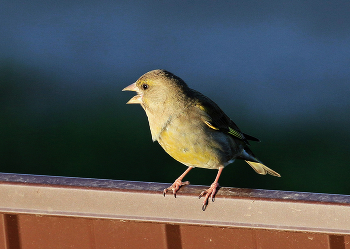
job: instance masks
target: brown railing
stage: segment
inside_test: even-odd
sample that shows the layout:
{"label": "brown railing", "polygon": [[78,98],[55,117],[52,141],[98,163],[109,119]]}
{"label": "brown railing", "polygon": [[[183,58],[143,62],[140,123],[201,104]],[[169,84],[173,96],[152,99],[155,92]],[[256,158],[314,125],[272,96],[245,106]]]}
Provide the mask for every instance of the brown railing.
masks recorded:
{"label": "brown railing", "polygon": [[164,198],[161,191],[170,184],[109,180],[27,175],[0,173],[0,249],[79,248],[201,248],[258,248],[264,249],[283,248],[350,249],[350,196],[265,190],[226,188],[219,189],[215,203],[210,203],[206,211],[201,210],[202,200],[198,200],[198,194],[206,187],[202,186],[184,186],[175,198],[169,194]]}

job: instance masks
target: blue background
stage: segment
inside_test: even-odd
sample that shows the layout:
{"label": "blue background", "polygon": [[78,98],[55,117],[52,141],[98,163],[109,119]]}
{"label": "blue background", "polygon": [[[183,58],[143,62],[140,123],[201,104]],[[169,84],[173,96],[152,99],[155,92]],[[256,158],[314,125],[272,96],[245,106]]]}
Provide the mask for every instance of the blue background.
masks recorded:
{"label": "blue background", "polygon": [[[169,70],[186,81],[188,85],[213,99],[244,132],[260,138],[263,142],[252,144],[252,150],[265,164],[281,174],[281,178],[257,175],[246,163],[237,161],[225,169],[220,180],[221,186],[227,186],[350,194],[349,150],[350,68],[350,1],[232,1],[228,2],[200,1],[183,2],[165,1],[63,1],[26,1],[6,0],[1,2],[0,15],[0,171],[11,172],[165,182],[173,182],[186,168],[166,154],[157,143],[152,143],[146,116],[141,107],[124,105],[133,95],[120,91],[148,71],[159,68]],[[215,170],[195,169],[185,178],[193,184],[211,184],[216,174]]]}

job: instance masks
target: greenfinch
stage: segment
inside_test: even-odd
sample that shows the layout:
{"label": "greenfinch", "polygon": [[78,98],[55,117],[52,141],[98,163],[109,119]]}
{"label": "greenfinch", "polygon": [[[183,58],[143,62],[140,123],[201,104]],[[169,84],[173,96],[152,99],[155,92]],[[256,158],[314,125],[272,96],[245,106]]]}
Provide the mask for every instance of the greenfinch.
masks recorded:
{"label": "greenfinch", "polygon": [[236,159],[240,159],[244,160],[259,174],[265,175],[267,173],[280,178],[280,174],[265,166],[261,161],[257,159],[249,148],[249,140],[254,141],[259,141],[257,138],[243,133],[233,121],[221,110],[217,104],[210,99],[199,92],[192,89],[180,78],[170,72],[163,70],[154,70],[144,74],[134,83],[124,88],[123,91],[135,91],[137,94],[128,101],[127,104],[140,104],[145,111],[147,116],[153,141],[157,141],[166,152],[175,159],[188,167],[186,171],[169,187],[163,190],[164,196],[170,189],[175,197],[177,192],[181,186],[189,184],[189,181],[184,182],[182,181],[185,176],[193,167],[212,169],[219,169],[216,178],[209,188],[201,193],[199,198],[205,195],[202,210],[206,209],[210,198],[214,201],[215,195],[219,187],[218,181],[224,167],[231,163]]}

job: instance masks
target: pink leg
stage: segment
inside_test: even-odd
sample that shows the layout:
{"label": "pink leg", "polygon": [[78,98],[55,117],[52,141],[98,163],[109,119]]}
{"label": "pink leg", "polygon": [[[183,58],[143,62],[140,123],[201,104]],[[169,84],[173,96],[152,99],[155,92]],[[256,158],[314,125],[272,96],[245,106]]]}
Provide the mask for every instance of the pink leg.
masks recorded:
{"label": "pink leg", "polygon": [[164,197],[165,195],[168,191],[168,190],[172,190],[174,196],[176,199],[176,194],[178,190],[179,190],[181,186],[185,185],[189,185],[190,183],[189,181],[183,182],[182,181],[182,180],[185,176],[193,167],[188,167],[188,168],[181,176],[177,178],[173,184],[169,187],[165,189],[164,189],[163,193]]}
{"label": "pink leg", "polygon": [[215,199],[215,194],[216,194],[219,187],[219,185],[218,181],[224,167],[219,167],[218,173],[214,181],[211,185],[210,188],[202,192],[199,196],[200,199],[205,193],[205,198],[203,204],[202,209],[204,212],[208,204],[208,200],[210,196],[211,197],[213,202]]}

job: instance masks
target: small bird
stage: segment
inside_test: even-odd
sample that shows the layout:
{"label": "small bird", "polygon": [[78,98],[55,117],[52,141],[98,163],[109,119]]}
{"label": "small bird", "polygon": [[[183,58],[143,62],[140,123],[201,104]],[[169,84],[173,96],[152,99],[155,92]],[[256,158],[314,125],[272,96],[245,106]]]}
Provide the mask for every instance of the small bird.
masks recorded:
{"label": "small bird", "polygon": [[238,159],[244,160],[259,174],[266,175],[267,173],[274,176],[280,177],[280,174],[267,167],[259,160],[255,156],[249,148],[249,141],[259,141],[259,139],[241,132],[237,125],[221,110],[217,104],[210,99],[199,92],[192,89],[180,78],[173,74],[165,70],[158,69],[148,72],[143,75],[134,83],[124,88],[123,91],[135,91],[137,94],[128,101],[127,104],[140,104],[145,111],[148,118],[151,133],[153,141],[157,141],[166,152],[175,159],[188,167],[186,171],[179,177],[175,181],[172,185],[163,191],[164,196],[170,189],[175,197],[178,190],[184,185],[189,185],[188,181],[184,182],[182,181],[185,176],[193,167],[212,169],[218,169],[217,175],[214,181],[209,188],[200,194],[199,198],[205,195],[202,210],[205,211],[210,196],[213,202],[219,186],[218,181],[224,167]]}

